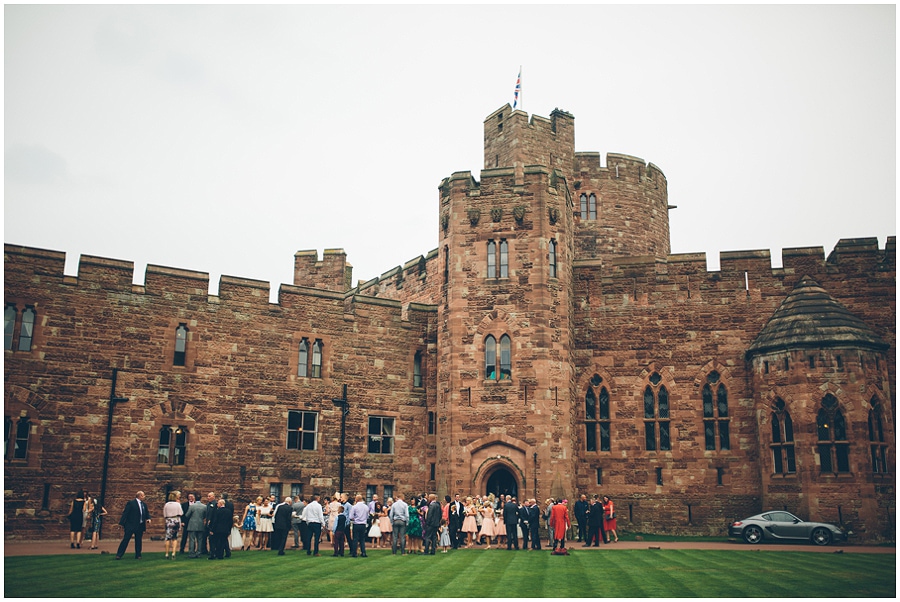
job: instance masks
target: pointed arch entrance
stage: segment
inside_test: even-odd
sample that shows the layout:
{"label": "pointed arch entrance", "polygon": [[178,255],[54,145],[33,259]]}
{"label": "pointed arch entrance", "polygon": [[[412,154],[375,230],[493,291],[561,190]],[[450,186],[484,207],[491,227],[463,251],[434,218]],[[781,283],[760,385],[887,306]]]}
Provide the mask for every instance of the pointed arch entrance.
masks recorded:
{"label": "pointed arch entrance", "polygon": [[505,466],[501,465],[490,473],[487,479],[484,493],[488,494],[492,493],[497,497],[501,495],[507,495],[518,496],[518,492],[519,486],[517,480],[510,470],[508,470]]}

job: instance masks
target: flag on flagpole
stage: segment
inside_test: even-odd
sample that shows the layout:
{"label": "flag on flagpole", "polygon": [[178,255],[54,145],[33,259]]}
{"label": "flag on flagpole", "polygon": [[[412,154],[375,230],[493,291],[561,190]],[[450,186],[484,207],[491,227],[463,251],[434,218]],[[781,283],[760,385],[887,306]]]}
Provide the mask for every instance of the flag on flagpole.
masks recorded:
{"label": "flag on flagpole", "polygon": [[520,70],[518,75],[514,93],[514,100],[513,109],[514,111],[517,107],[521,90],[521,65]]}

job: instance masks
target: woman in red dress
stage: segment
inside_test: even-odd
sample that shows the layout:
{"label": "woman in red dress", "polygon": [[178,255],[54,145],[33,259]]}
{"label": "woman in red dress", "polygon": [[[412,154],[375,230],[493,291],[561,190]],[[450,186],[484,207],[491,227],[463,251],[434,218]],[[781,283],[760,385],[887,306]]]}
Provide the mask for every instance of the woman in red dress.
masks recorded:
{"label": "woman in red dress", "polygon": [[618,539],[616,529],[616,518],[614,504],[608,496],[603,496],[604,524],[604,529],[610,538],[610,542],[618,542]]}
{"label": "woman in red dress", "polygon": [[553,531],[554,542],[553,546],[554,550],[560,549],[565,550],[565,539],[567,531],[570,526],[569,516],[566,498],[560,502],[552,506],[550,518],[550,525]]}

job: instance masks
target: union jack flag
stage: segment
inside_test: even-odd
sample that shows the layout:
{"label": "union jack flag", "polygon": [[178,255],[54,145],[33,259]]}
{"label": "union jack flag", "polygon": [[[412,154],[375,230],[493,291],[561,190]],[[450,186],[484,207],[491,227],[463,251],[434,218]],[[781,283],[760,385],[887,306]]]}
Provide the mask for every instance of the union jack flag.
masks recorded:
{"label": "union jack flag", "polygon": [[513,109],[515,110],[517,106],[518,101],[521,90],[521,67],[518,75],[514,93],[514,100]]}

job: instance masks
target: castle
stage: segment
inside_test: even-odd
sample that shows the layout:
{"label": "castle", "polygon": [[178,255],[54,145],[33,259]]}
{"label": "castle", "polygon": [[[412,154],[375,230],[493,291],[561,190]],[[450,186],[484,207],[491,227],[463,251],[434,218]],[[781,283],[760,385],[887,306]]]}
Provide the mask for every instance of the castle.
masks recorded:
{"label": "castle", "polygon": [[862,542],[892,539],[895,526],[895,236],[879,249],[877,239],[842,239],[827,257],[821,247],[783,249],[781,268],[772,268],[769,251],[722,252],[719,271],[708,271],[704,254],[670,254],[667,179],[656,165],[628,155],[575,152],[573,115],[554,109],[548,120],[503,106],[484,121],[484,168],[478,180],[469,172],[455,172],[439,184],[438,248],[366,282],[352,286],[351,266],[342,250],[300,251],[294,257],[294,283],[281,285],[274,304],[266,282],[223,275],[213,296],[206,273],[149,265],[142,285],[134,285],[133,262],[82,255],[76,277],[64,275],[65,253],[5,244],[5,537],[62,537],[69,501],[78,489],[106,490],[105,506],[115,518],[137,489],[145,490],[150,507],[162,508],[167,491],[228,491],[239,504],[259,494],[332,493],[337,489],[387,497],[396,493],[507,493],[536,498],[602,493],[615,499],[621,527],[632,531],[723,535],[729,521],[767,509],[786,509],[803,518],[843,524]]}

